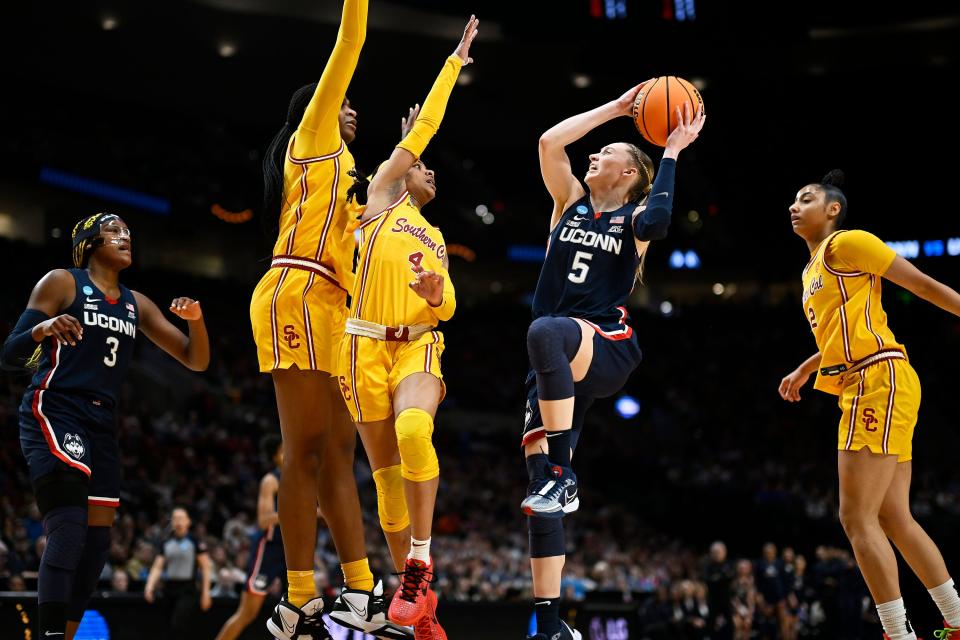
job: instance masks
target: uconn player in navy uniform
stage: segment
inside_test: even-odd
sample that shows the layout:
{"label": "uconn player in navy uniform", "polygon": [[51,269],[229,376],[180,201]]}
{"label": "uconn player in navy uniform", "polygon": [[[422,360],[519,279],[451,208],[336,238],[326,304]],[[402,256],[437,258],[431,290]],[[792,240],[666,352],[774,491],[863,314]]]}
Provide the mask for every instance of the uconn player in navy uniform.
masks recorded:
{"label": "uconn player in navy uniform", "polygon": [[209,344],[198,302],[182,297],[172,301],[170,311],[189,321],[189,338],[171,324],[152,300],[119,284],[118,273],[131,264],[131,238],[128,226],[116,215],[99,214],[82,219],[73,229],[73,269],[51,271],[36,284],[25,310],[3,347],[2,360],[6,367],[36,369],[19,409],[21,447],[26,458],[35,495],[43,520],[47,543],[40,564],[38,587],[40,637],[72,639],[105,562],[109,545],[109,533],[119,501],[120,465],[116,431],[116,402],[132,353],[134,341],[139,331],[190,369],[202,372],[209,362]]}
{"label": "uconn player in navy uniform", "polygon": [[590,156],[584,186],[574,175],[565,147],[604,122],[629,114],[640,84],[616,100],[565,120],[544,133],[540,140],[540,161],[544,182],[554,202],[547,253],[532,303],[534,319],[528,333],[528,351],[532,370],[528,378],[528,401],[522,442],[530,478],[528,495],[521,505],[529,520],[531,558],[537,625],[536,640],[580,639],[580,634],[559,620],[559,601],[565,544],[561,517],[579,508],[577,481],[570,462],[587,410],[595,398],[616,394],[642,357],[624,306],[637,278],[648,242],[664,238],[670,221],[677,154],[696,138],[706,119],[701,111],[680,114],[680,126],[669,136],[655,180],[652,160],[631,143],[613,143]]}
{"label": "uconn player in navy uniform", "polygon": [[270,434],[261,439],[260,448],[264,458],[273,465],[273,469],[261,478],[257,507],[257,521],[259,530],[251,556],[247,581],[236,612],[224,624],[215,640],[235,640],[258,615],[271,584],[276,580],[285,580],[286,566],[277,508],[277,497],[283,454],[281,436]]}

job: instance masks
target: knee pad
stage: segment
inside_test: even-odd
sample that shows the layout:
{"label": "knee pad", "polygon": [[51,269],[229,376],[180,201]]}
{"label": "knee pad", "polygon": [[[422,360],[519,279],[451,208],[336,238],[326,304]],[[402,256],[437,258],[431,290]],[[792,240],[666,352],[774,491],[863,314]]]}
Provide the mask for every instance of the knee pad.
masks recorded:
{"label": "knee pad", "polygon": [[529,531],[530,554],[531,558],[542,558],[566,555],[564,527],[561,519],[550,519],[535,517],[528,517]]}
{"label": "knee pad", "polygon": [[420,409],[412,408],[403,411],[396,417],[395,424],[399,451],[401,458],[401,471],[402,477],[408,480],[419,482],[431,480],[439,476],[439,465],[436,453],[432,443],[433,420],[429,413]]}
{"label": "knee pad", "polygon": [[529,328],[527,337],[528,353],[531,365],[537,376],[537,389],[539,397],[544,400],[554,400],[568,398],[574,396],[574,385],[572,373],[569,366],[579,349],[582,337],[582,332],[579,324],[570,318],[542,317],[535,320]]}
{"label": "knee pad", "polygon": [[43,520],[44,530],[47,540],[41,563],[59,569],[74,571],[77,567],[83,555],[87,534],[87,509],[75,506],[55,508],[46,515]]}
{"label": "knee pad", "polygon": [[389,467],[382,468],[372,473],[377,488],[378,504],[378,513],[382,529],[386,532],[400,532],[409,526],[410,521],[405,499],[403,484],[403,478],[400,464]]}

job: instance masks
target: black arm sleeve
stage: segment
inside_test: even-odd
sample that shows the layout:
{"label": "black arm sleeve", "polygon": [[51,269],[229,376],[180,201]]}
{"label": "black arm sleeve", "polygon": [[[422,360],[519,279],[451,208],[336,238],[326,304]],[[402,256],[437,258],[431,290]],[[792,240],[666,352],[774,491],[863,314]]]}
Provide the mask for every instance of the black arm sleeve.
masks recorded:
{"label": "black arm sleeve", "polygon": [[670,158],[666,158],[661,160],[658,172],[654,180],[645,211],[634,217],[633,226],[635,236],[638,240],[645,241],[659,240],[666,237],[671,218],[675,176],[676,161]]}
{"label": "black arm sleeve", "polygon": [[13,330],[4,343],[0,357],[0,361],[4,369],[11,370],[22,369],[33,354],[39,344],[33,339],[32,332],[36,325],[49,319],[48,315],[40,311],[28,308],[24,311]]}

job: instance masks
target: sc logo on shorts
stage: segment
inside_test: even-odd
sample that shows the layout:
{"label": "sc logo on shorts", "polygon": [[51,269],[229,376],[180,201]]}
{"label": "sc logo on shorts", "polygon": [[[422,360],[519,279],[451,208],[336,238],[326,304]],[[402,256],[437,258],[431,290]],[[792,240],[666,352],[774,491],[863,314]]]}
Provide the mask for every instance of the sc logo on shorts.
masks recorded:
{"label": "sc logo on shorts", "polygon": [[295,325],[285,325],[283,328],[283,340],[287,343],[289,348],[296,349],[300,347],[300,336],[296,331]]}
{"label": "sc logo on shorts", "polygon": [[338,379],[341,390],[343,396],[345,401],[349,401],[352,400],[351,391],[349,386],[346,382],[345,376],[339,376]]}

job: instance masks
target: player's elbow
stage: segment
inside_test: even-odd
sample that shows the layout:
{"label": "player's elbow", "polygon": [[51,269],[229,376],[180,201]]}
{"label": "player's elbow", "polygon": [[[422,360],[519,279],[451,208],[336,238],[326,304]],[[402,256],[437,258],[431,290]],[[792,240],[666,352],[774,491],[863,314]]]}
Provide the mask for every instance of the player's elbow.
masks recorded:
{"label": "player's elbow", "polygon": [[539,142],[539,151],[541,156],[546,154],[553,150],[564,147],[560,141],[550,130],[541,135]]}
{"label": "player's elbow", "polygon": [[645,241],[650,241],[661,240],[667,237],[670,224],[670,217],[671,213],[670,209],[662,208],[656,208],[647,210],[636,219],[633,226],[635,235],[638,240]]}
{"label": "player's elbow", "polygon": [[197,372],[205,372],[209,366],[210,360],[209,353],[198,357],[188,358],[184,361],[185,366],[192,371]]}

